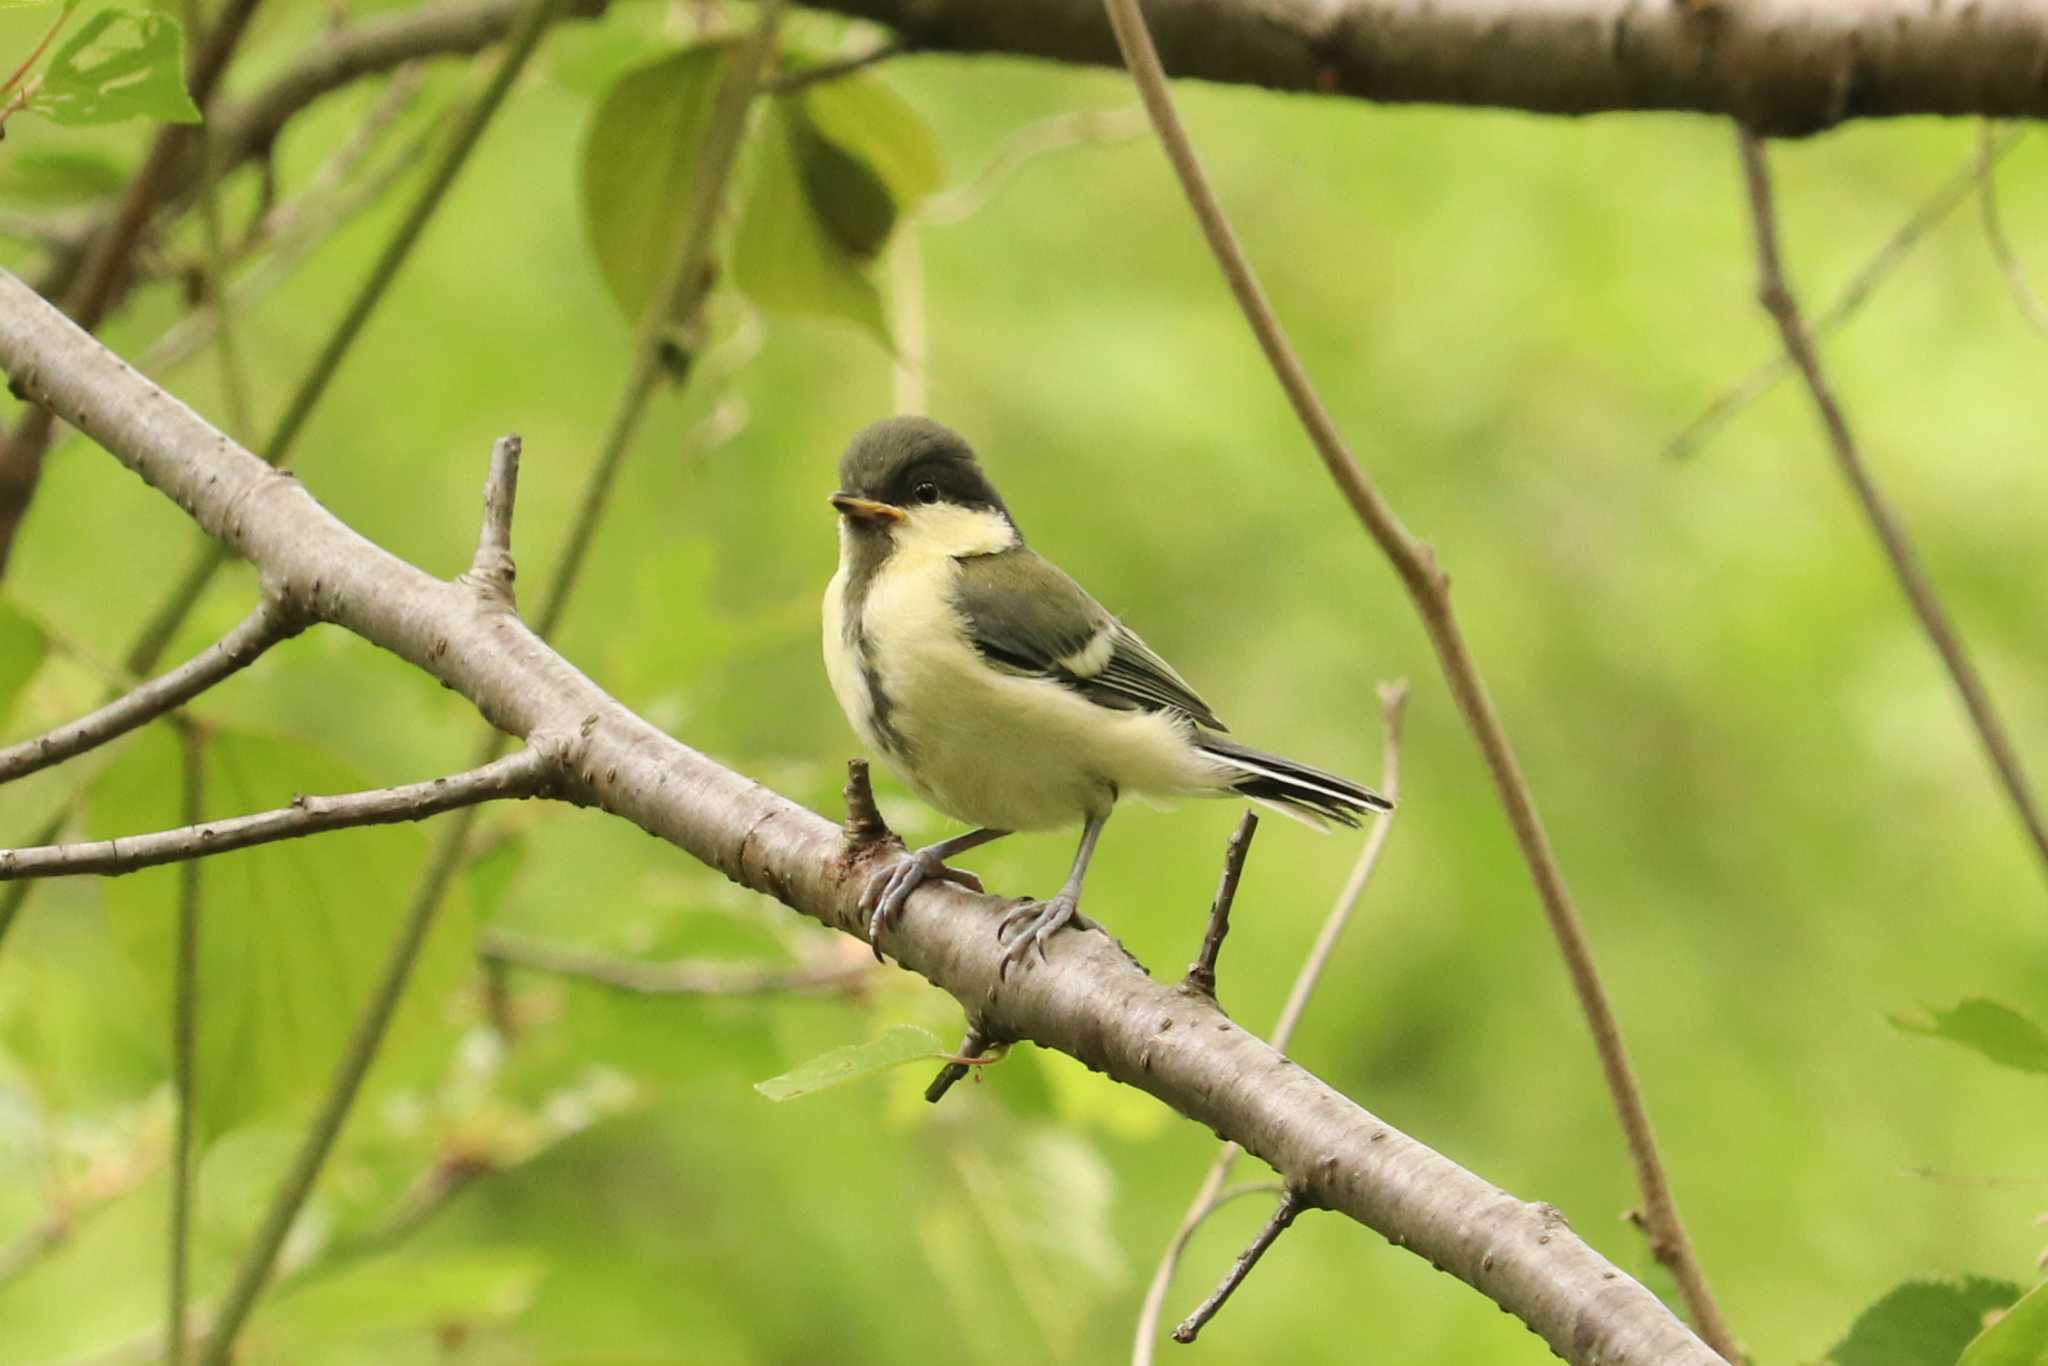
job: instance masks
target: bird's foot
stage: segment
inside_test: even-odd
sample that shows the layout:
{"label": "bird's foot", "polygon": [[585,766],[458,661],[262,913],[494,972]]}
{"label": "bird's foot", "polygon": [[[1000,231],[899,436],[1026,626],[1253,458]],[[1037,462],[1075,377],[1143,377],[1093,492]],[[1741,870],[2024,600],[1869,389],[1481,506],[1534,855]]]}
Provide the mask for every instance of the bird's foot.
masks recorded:
{"label": "bird's foot", "polygon": [[868,933],[877,961],[882,958],[879,937],[883,930],[892,927],[900,918],[909,897],[924,882],[934,879],[952,882],[978,894],[984,889],[975,874],[946,865],[934,846],[909,853],[871,878],[864,891],[861,906],[868,914]]}
{"label": "bird's foot", "polygon": [[1007,943],[999,969],[999,979],[1004,978],[1011,967],[1025,962],[1034,946],[1041,961],[1046,959],[1045,941],[1071,922],[1092,929],[1093,923],[1078,915],[1077,896],[1066,890],[1046,901],[1025,900],[1011,910],[998,925],[997,936],[1000,943]]}

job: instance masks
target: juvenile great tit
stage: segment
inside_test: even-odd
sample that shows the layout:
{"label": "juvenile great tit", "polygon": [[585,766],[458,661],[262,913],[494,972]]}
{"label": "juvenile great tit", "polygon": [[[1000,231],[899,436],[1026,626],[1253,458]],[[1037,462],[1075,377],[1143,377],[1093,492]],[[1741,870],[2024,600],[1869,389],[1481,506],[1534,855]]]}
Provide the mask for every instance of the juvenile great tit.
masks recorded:
{"label": "juvenile great tit", "polygon": [[1322,829],[1392,808],[1388,800],[1358,783],[1223,739],[1224,724],[1176,671],[1059,568],[1032,551],[964,438],[927,418],[896,417],[869,426],[853,439],[839,462],[840,489],[828,499],[839,514],[840,559],[823,604],[823,646],[829,681],[854,730],[924,801],[977,828],[905,855],[863,889],[871,942],[897,920],[914,889],[933,877],[981,890],[972,874],[946,866],[945,859],[1013,832],[1082,824],[1081,840],[1065,885],[1049,900],[1024,902],[1000,923],[1004,973],[1074,918],[1087,868],[1104,824],[1119,796],[1245,796]]}

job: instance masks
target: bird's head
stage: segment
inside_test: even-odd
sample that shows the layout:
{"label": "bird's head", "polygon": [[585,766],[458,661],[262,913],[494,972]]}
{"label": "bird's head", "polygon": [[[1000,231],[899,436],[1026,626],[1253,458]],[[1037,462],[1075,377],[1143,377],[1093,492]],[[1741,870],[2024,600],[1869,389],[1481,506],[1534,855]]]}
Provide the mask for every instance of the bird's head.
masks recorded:
{"label": "bird's head", "polygon": [[840,487],[829,499],[851,533],[933,542],[933,548],[952,554],[984,553],[1018,541],[1017,531],[1001,498],[982,471],[971,447],[957,432],[923,417],[901,416],[874,423],[853,437],[839,463]]}

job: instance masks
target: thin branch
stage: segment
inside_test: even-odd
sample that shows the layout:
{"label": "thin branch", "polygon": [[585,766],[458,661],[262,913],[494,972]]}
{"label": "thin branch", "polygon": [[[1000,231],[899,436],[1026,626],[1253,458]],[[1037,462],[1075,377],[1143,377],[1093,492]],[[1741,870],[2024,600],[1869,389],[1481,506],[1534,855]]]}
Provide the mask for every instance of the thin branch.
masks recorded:
{"label": "thin branch", "polygon": [[[93,239],[64,298],[65,311],[89,332],[101,323],[122,287],[132,257],[153,212],[170,189],[175,171],[187,154],[191,125],[169,124],[158,133],[145,160],[130,181],[112,224]],[[0,575],[4,572],[23,519],[35,492],[54,427],[54,417],[41,407],[30,407],[0,449]],[[187,82],[193,101],[204,109],[226,70],[258,0],[227,0],[226,7],[192,60]]]}
{"label": "thin branch", "polygon": [[[859,898],[875,859],[846,860],[840,826],[682,744],[636,715],[510,616],[480,612],[472,590],[425,573],[377,546],[109,352],[13,276],[0,270],[0,368],[35,401],[50,405],[214,535],[232,540],[271,582],[321,585],[321,615],[447,685],[514,736],[548,730],[577,737],[569,794],[660,837],[731,879],[857,939],[865,921]],[[1554,1209],[1522,1201],[1388,1124],[1229,1020],[1212,1003],[1151,979],[1105,936],[1084,935],[1022,983],[999,980],[1002,952],[985,928],[1007,903],[945,884],[928,890],[938,912],[906,923],[892,943],[899,960],[1006,1034],[1058,1051],[1144,1092],[1272,1165],[1289,1186],[1383,1234],[1513,1312],[1575,1366],[1709,1366],[1717,1359],[1655,1296],[1575,1236]],[[264,1220],[280,1240],[296,1208],[278,1200]]]}
{"label": "thin branch", "polygon": [[879,43],[859,53],[782,73],[767,81],[764,86],[766,92],[779,97],[795,93],[814,85],[839,79],[910,51],[910,45],[899,39],[891,39]]}
{"label": "thin branch", "polygon": [[[1404,679],[1379,685],[1382,728],[1382,770],[1377,788],[1395,807],[1375,820],[1346,881],[1326,915],[1317,936],[1297,975],[1280,1013],[1270,1042],[1284,1051],[1318,981],[1376,869],[1399,809],[1401,733],[1408,687]],[[1221,1147],[1153,1275],[1142,1304],[1133,1343],[1132,1366],[1150,1366],[1166,1297],[1177,1265],[1195,1231],[1209,1215],[1245,1189],[1224,1193],[1224,1186],[1242,1149],[1236,1142],[1226,1140]]]}
{"label": "thin branch", "polygon": [[509,434],[495,442],[484,497],[484,512],[477,546],[467,578],[488,601],[505,610],[516,611],[515,585],[516,567],[510,547],[522,441],[516,434]]}
{"label": "thin branch", "polygon": [[1754,132],[1738,126],[1737,134],[1757,255],[1759,300],[1777,325],[1786,350],[1802,374],[1822,421],[1838,465],[1854,491],[1911,606],[1945,666],[1995,771],[2048,872],[2048,826],[2024,775],[2023,768],[1986,689],[1920,562],[1895,511],[1876,485],[1820,363],[1819,357],[1785,280],[1780,257],[1774,198],[1765,148]]}
{"label": "thin branch", "polygon": [[0,749],[0,784],[31,774],[105,744],[177,708],[251,664],[268,649],[300,632],[305,619],[276,599],[268,597],[223,638],[181,666],[130,691],[91,714],[41,735]]}
{"label": "thin branch", "polygon": [[[280,467],[288,463],[296,441],[352,347],[429,223],[519,74],[545,34],[565,8],[569,0],[526,0],[491,80],[470,104],[428,177],[297,388],[261,452],[267,463]],[[232,551],[223,543],[211,543],[145,626],[127,659],[132,673],[148,671]]]}
{"label": "thin branch", "polygon": [[[171,1366],[182,1366],[186,1358],[190,1231],[197,1173],[193,1150],[194,1113],[198,1102],[197,1028],[201,997],[198,966],[200,932],[200,862],[188,859],[180,868],[177,916],[177,944],[173,986],[172,1068],[175,1114],[170,1176],[172,1189],[169,1228],[168,1288],[164,1354]],[[180,815],[189,824],[197,824],[204,815],[204,735],[194,726],[183,728],[181,749],[183,785]]]}
{"label": "thin branch", "polygon": [[[1816,342],[1830,335],[1852,316],[1948,214],[1962,204],[1991,168],[2017,145],[2025,131],[2014,127],[1995,136],[1987,153],[1973,152],[1859,268],[1828,307],[1811,319],[1810,332]],[[1717,395],[1666,445],[1665,455],[1682,459],[1693,454],[1781,380],[1797,372],[1789,356],[1781,349]]]}
{"label": "thin branch", "polygon": [[[204,121],[192,131],[204,249],[204,264],[198,275],[203,283],[199,299],[216,305],[219,316],[215,336],[217,355],[229,429],[238,440],[250,440],[254,431],[247,386],[235,340],[235,332],[221,298],[226,288],[227,260],[219,203],[220,149],[211,122]],[[203,28],[200,0],[183,0],[182,7],[187,34],[197,35]]]}
{"label": "thin branch", "polygon": [[846,813],[843,829],[846,842],[854,851],[879,842],[890,840],[893,836],[877,805],[872,788],[868,760],[861,758],[851,758],[847,764],[847,781],[843,790]]}
{"label": "thin branch", "polygon": [[2018,258],[2005,233],[1999,208],[1993,164],[1996,156],[1994,131],[1990,120],[1982,120],[1979,127],[1977,174],[1983,225],[1990,249],[2022,314],[2037,331],[2048,336],[2048,308],[2030,286],[2025,268]]}
{"label": "thin branch", "polygon": [[556,780],[560,756],[550,744],[536,745],[462,773],[413,784],[335,796],[300,796],[288,807],[151,833],[100,840],[0,850],[0,881],[56,876],[119,875],[167,863],[208,857],[249,847],[348,828],[413,821],[489,801],[545,795]]}
{"label": "thin branch", "polygon": [[967,1075],[977,1060],[981,1059],[994,1041],[982,1023],[970,1016],[967,1027],[955,1059],[947,1062],[926,1089],[924,1097],[928,1103],[935,1104],[941,1101],[951,1088]]}
{"label": "thin branch", "polygon": [[630,994],[664,996],[749,996],[811,992],[835,993],[855,990],[873,976],[875,965],[864,958],[849,961],[830,954],[788,965],[747,964],[685,959],[665,962],[650,962],[563,944],[552,944],[490,930],[479,937],[477,953],[490,962],[554,976],[575,978]]}
{"label": "thin branch", "polygon": [[1227,844],[1218,888],[1213,900],[1199,953],[1184,977],[1183,986],[1212,999],[1216,997],[1216,960],[1228,928],[1228,920],[1258,821],[1257,813],[1247,808]]}
{"label": "thin branch", "polygon": [[1273,1213],[1218,1286],[1173,1332],[1174,1341],[1185,1344],[1194,1342],[1201,1328],[1209,1322],[1239,1286],[1264,1254],[1306,1206],[1298,1193],[1289,1188],[1282,1196]]}
{"label": "thin branch", "polygon": [[1616,1018],[1526,779],[1486,690],[1453,611],[1448,579],[1429,547],[1409,532],[1360,467],[1312,384],[1264,294],[1179,121],[1158,56],[1136,0],[1104,0],[1121,48],[1157,132],[1228,283],[1298,417],[1343,496],[1396,570],[1428,633],[1453,697],[1479,746],[1556,939],[1594,1042],[1630,1153],[1657,1256],[1672,1270],[1703,1337],[1729,1360],[1737,1359],[1734,1339],[1714,1302],[1677,1210]]}

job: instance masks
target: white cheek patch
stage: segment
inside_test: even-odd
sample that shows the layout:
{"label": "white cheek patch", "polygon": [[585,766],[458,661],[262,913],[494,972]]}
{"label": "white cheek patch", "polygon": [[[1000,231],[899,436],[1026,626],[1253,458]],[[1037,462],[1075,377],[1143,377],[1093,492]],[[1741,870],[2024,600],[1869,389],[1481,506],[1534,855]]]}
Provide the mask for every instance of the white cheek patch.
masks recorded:
{"label": "white cheek patch", "polygon": [[1063,670],[1079,678],[1090,678],[1100,673],[1112,659],[1115,646],[1113,629],[1105,624],[1082,649],[1060,658],[1056,661]]}
{"label": "white cheek patch", "polygon": [[893,532],[897,554],[951,558],[995,553],[1017,544],[1015,528],[999,513],[942,503],[928,506],[916,505],[906,509],[907,517]]}

